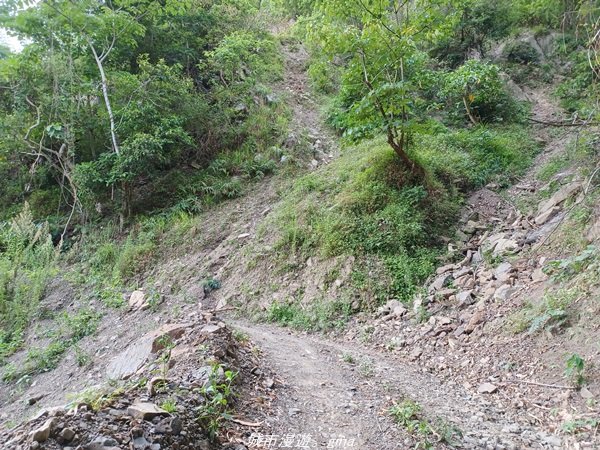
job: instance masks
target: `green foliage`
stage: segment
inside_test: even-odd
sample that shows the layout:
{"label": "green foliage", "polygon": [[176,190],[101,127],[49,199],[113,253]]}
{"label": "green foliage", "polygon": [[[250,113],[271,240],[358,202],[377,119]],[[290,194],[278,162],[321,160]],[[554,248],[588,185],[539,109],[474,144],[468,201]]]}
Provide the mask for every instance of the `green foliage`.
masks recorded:
{"label": "green foliage", "polygon": [[70,348],[75,347],[75,351],[76,359],[79,365],[85,365],[89,360],[89,356],[83,354],[77,345],[78,342],[85,337],[94,334],[101,317],[100,313],[87,309],[81,309],[77,313],[71,314],[64,313],[59,317],[57,329],[50,332],[51,341],[46,347],[32,347],[28,349],[24,365],[15,371],[5,371],[2,378],[6,381],[12,381],[19,378],[51,370],[56,368],[62,357]]}
{"label": "green foliage", "polygon": [[510,326],[512,330],[517,333],[526,331],[530,334],[534,334],[544,330],[551,332],[559,332],[569,325],[570,321],[574,318],[574,312],[570,307],[580,294],[580,290],[576,288],[563,287],[555,292],[547,292],[538,303],[527,303],[522,310],[513,314],[510,319]]}
{"label": "green foliage", "polygon": [[[398,163],[394,153],[381,138],[347,148],[339,159],[320,171],[299,178],[285,196],[281,206],[272,218],[279,230],[279,245],[291,254],[333,256],[346,254],[379,261],[385,270],[368,268],[374,275],[356,273],[355,286],[376,292],[379,300],[391,297],[407,301],[412,298],[417,288],[434,268],[437,242],[430,237],[447,234],[460,204],[460,190],[464,191],[484,185],[494,179],[506,184],[525,170],[535,151],[535,146],[524,130],[515,126],[503,131],[480,126],[474,129],[451,132],[443,127],[434,132],[415,135],[414,151],[432,177],[430,183],[440,187],[435,196],[419,186],[412,186],[406,183],[406,172]],[[378,288],[377,278],[386,289]]]}
{"label": "green foliage", "polygon": [[29,207],[27,203],[22,212],[9,223],[0,224],[0,361],[17,350],[21,344],[24,331],[35,313],[49,281],[54,274],[56,253],[49,233],[47,224],[37,225],[33,221]]}
{"label": "green foliage", "polygon": [[172,414],[177,412],[177,404],[174,398],[169,398],[160,403],[160,408],[171,414]]}
{"label": "green foliage", "polygon": [[586,382],[584,374],[585,368],[585,362],[583,358],[578,354],[574,353],[568,358],[566,362],[565,375],[574,382],[577,387],[581,387]]}
{"label": "green foliage", "polygon": [[520,41],[515,41],[508,43],[504,50],[504,54],[509,61],[521,64],[527,64],[538,63],[539,57],[536,51],[528,42]]}
{"label": "green foliage", "polygon": [[456,445],[456,441],[461,435],[460,431],[453,426],[443,421],[438,420],[437,423],[430,423],[422,414],[422,409],[419,404],[411,400],[405,400],[399,403],[395,403],[388,411],[396,423],[403,428],[409,433],[415,435],[420,442],[416,448],[420,448],[431,449],[435,448],[434,444],[446,443],[452,446]]}
{"label": "green foliage", "polygon": [[266,319],[270,322],[278,323],[279,325],[293,328],[305,331],[325,331],[343,326],[349,318],[351,314],[351,310],[350,305],[341,301],[314,301],[310,305],[304,306],[292,300],[284,303],[274,303],[268,308]]}
{"label": "green foliage", "polygon": [[519,110],[514,100],[512,100],[506,91],[500,76],[499,68],[492,64],[476,60],[469,60],[455,70],[446,74],[445,83],[442,94],[454,111],[462,113],[464,118],[465,114],[473,123],[501,121],[510,119],[514,120],[515,113]]}
{"label": "green foliage", "polygon": [[550,261],[544,269],[545,273],[552,276],[555,281],[565,281],[570,279],[588,269],[591,263],[595,263],[597,267],[598,259],[598,249],[593,245],[589,245],[584,251],[571,257],[559,260]]}
{"label": "green foliage", "polygon": [[435,176],[447,186],[455,185],[460,189],[465,191],[478,188],[492,181],[496,181],[501,185],[506,186],[524,172],[531,162],[537,150],[537,146],[529,134],[527,129],[515,125],[507,127],[499,127],[479,126],[470,130],[460,130],[456,131],[442,130],[436,133],[421,136],[416,146],[416,150],[425,164]]}
{"label": "green foliage", "polygon": [[201,389],[201,393],[205,398],[205,403],[201,406],[198,419],[208,432],[212,440],[216,439],[218,432],[223,421],[231,418],[230,407],[230,403],[234,394],[232,387],[238,373],[226,370],[219,364],[213,366],[212,370],[209,376],[209,384]]}
{"label": "green foliage", "polygon": [[[0,183],[0,209],[29,197],[34,211],[42,217],[55,216],[64,223],[73,203],[77,214],[71,223],[91,217],[120,214],[124,216],[173,205],[192,190],[178,183],[181,178],[197,180],[182,172],[189,171],[189,164],[204,170],[217,154],[225,155],[234,149],[245,148],[248,155],[246,171],[250,177],[258,177],[274,169],[273,161],[252,164],[252,159],[278,143],[287,119],[279,102],[270,102],[270,89],[264,86],[281,73],[281,62],[275,40],[267,33],[253,2],[232,0],[201,2],[116,1],[104,6],[90,0],[75,2],[62,0],[51,3],[42,2],[22,11],[9,1],[2,19],[4,26],[33,42],[23,52],[0,60],[0,78],[5,89],[0,92],[0,128],[4,138],[0,143],[0,174],[7,176]],[[193,193],[199,197],[228,198],[240,194],[239,180],[211,180],[206,176],[194,186]]]}

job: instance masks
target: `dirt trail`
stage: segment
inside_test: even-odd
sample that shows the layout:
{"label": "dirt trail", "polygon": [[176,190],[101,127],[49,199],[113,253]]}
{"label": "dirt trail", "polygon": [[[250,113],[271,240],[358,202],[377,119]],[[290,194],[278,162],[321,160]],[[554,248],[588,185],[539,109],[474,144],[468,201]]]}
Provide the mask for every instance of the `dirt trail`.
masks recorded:
{"label": "dirt trail", "polygon": [[[394,401],[412,400],[421,405],[427,421],[438,429],[455,430],[453,442],[463,448],[530,448],[527,440],[506,431],[520,425],[502,418],[503,414],[483,398],[470,396],[461,386],[442,383],[434,376],[422,371],[417,364],[407,363],[390,356],[351,344],[322,340],[317,337],[297,335],[276,327],[236,322],[231,322],[234,327],[248,334],[263,351],[263,355],[282,379],[283,389],[275,416],[270,423],[274,435],[282,436],[288,434],[309,435],[315,438],[311,449],[326,448],[331,439],[344,435],[350,445],[346,448],[377,450],[411,448],[424,440],[424,436],[407,434],[393,423],[387,413]],[[446,448],[446,443],[438,442],[434,448]],[[436,436],[429,436],[430,442],[436,440]]]}
{"label": "dirt trail", "polygon": [[[452,443],[461,448],[517,449],[538,448],[553,448],[555,441],[528,421],[494,404],[483,395],[473,394],[455,381],[444,382],[415,363],[361,346],[356,343],[337,342],[317,336],[298,335],[277,327],[233,321],[232,325],[246,333],[258,344],[269,364],[281,378],[282,387],[275,413],[268,423],[272,434],[280,437],[291,434],[312,437],[311,446],[290,448],[325,448],[386,449],[413,448],[427,440],[436,442],[433,448],[445,448],[449,445],[434,435],[427,438],[416,433],[410,434],[392,422],[387,412],[395,401],[413,400],[423,407],[423,415],[430,424],[437,424],[435,429],[459,430]],[[295,123],[317,134],[316,138],[328,143],[333,141],[331,135],[321,124],[314,101],[309,98],[305,68],[307,53],[301,48],[291,52],[286,48],[286,78],[280,88],[289,91]],[[559,111],[546,92],[534,91],[529,93],[534,104],[534,117],[543,120],[551,120]],[[542,130],[540,139],[550,143],[538,159],[540,163],[564,148],[570,136],[556,137],[545,136]],[[526,178],[535,178],[532,170]],[[477,200],[470,205],[477,208]]]}

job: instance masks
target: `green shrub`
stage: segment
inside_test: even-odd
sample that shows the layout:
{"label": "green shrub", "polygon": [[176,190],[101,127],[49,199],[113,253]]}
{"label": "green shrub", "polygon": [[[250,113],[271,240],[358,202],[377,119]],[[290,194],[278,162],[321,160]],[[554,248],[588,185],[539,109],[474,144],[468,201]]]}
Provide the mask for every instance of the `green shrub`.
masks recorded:
{"label": "green shrub", "polygon": [[507,92],[500,76],[500,70],[496,65],[476,60],[469,60],[457,69],[446,74],[444,85],[440,93],[446,100],[452,111],[459,117],[467,118],[474,123],[485,122],[514,121],[519,119],[522,115],[518,104]]}
{"label": "green shrub", "polygon": [[448,186],[454,185],[463,190],[478,188],[493,180],[505,185],[516,179],[530,164],[538,148],[525,128],[514,125],[509,127],[497,128],[486,126],[480,126],[471,130],[447,131],[440,133],[420,136],[416,143],[418,153],[426,165],[438,179]]}
{"label": "green shrub", "polygon": [[13,219],[10,223],[0,224],[0,360],[17,350],[21,344],[22,336],[31,318],[36,311],[48,283],[54,274],[56,253],[49,233],[47,224],[39,225],[35,224],[27,203],[22,212]]}

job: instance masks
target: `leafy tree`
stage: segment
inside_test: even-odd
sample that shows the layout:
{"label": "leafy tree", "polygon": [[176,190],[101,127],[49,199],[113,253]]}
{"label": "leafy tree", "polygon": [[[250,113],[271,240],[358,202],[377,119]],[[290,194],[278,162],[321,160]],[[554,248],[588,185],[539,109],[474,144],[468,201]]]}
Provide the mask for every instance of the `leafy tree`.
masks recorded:
{"label": "leafy tree", "polygon": [[447,74],[443,91],[448,101],[458,109],[462,109],[470,121],[474,124],[484,121],[491,121],[504,118],[515,108],[510,108],[512,102],[505,89],[497,66],[477,60],[469,60],[459,68]]}
{"label": "leafy tree", "polygon": [[307,25],[308,33],[314,44],[322,48],[332,60],[339,57],[344,58],[345,66],[340,95],[342,106],[347,115],[346,135],[371,133],[381,129],[386,133],[388,142],[405,166],[418,178],[425,179],[425,171],[415,155],[411,154],[409,147],[413,129],[421,114],[426,108],[423,91],[430,80],[427,57],[419,48],[419,42],[425,41],[448,31],[456,19],[455,14],[448,14],[449,1],[421,1],[392,3],[382,0],[336,0],[318,2],[314,16]]}

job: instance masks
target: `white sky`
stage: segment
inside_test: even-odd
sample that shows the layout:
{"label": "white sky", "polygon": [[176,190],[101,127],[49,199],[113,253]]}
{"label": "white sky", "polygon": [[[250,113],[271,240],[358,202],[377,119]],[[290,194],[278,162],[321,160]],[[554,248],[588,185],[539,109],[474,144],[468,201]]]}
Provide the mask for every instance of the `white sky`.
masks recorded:
{"label": "white sky", "polygon": [[0,28],[0,42],[7,46],[14,52],[18,52],[22,50],[23,44],[16,37],[10,36],[7,34],[6,30]]}

